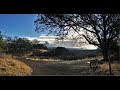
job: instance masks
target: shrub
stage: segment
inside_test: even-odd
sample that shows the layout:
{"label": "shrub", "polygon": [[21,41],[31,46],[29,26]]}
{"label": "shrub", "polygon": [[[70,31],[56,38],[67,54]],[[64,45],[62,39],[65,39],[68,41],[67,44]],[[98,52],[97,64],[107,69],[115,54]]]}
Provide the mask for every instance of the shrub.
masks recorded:
{"label": "shrub", "polygon": [[75,60],[79,58],[79,57],[72,52],[67,49],[64,47],[58,47],[54,49],[49,51],[44,49],[34,49],[33,54],[30,56],[39,56],[41,58],[52,58],[56,59],[69,60]]}
{"label": "shrub", "polygon": [[15,40],[10,43],[8,43],[8,49],[7,53],[9,53],[17,55],[21,55],[33,50],[33,48],[29,40],[23,38],[19,38]]}

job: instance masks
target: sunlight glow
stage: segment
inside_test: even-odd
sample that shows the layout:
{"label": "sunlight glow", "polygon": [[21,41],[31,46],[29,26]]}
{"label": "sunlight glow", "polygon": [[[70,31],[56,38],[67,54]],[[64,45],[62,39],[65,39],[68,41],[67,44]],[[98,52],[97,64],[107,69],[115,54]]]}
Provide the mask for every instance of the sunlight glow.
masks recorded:
{"label": "sunlight glow", "polygon": [[47,41],[49,43],[48,46],[49,47],[56,47],[60,46],[68,48],[81,49],[79,48],[84,49],[91,49],[89,50],[93,49],[97,49],[98,48],[93,45],[91,45],[87,44],[83,46],[79,46],[79,47],[74,44],[73,45],[73,41],[68,39],[66,39],[63,41],[59,42],[59,43],[55,41],[56,36],[46,36],[45,34],[43,35],[42,35],[38,37],[24,37],[27,38],[32,41],[32,40],[37,39],[39,42],[40,40],[42,45],[42,41],[43,42]]}

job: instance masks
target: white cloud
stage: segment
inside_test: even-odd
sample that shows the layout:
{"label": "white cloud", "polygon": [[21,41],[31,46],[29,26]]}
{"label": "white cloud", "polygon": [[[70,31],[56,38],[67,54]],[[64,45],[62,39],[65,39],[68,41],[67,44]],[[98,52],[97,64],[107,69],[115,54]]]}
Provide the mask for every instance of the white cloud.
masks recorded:
{"label": "white cloud", "polygon": [[31,41],[35,39],[37,39],[37,37],[23,37],[29,39]]}
{"label": "white cloud", "polygon": [[93,45],[84,45],[86,46],[82,46],[81,48],[90,49],[97,49],[97,47]]}
{"label": "white cloud", "polygon": [[[64,41],[58,42],[55,41],[56,36],[47,36],[44,34],[38,37],[24,37],[27,38],[32,41],[32,40],[37,39],[37,40],[42,42],[47,41],[49,43],[48,47],[54,47],[61,46],[69,48],[73,47],[72,48],[79,48],[90,49],[94,49],[98,48],[93,45],[85,45],[81,47],[79,47],[81,46],[77,47],[77,44],[80,44],[78,43],[73,42],[73,40],[65,39]],[[77,33],[76,35],[78,35]],[[70,37],[70,34],[69,35]]]}

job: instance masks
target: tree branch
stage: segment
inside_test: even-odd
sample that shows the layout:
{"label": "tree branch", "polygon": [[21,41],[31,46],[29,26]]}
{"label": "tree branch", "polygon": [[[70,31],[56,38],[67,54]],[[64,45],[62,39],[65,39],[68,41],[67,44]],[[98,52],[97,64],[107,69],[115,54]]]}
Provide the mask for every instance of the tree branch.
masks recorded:
{"label": "tree branch", "polygon": [[86,36],[84,34],[83,37],[87,40],[89,44],[92,44],[97,46],[100,47],[100,44],[96,44],[98,43],[91,41],[93,40],[89,40],[91,39]]}

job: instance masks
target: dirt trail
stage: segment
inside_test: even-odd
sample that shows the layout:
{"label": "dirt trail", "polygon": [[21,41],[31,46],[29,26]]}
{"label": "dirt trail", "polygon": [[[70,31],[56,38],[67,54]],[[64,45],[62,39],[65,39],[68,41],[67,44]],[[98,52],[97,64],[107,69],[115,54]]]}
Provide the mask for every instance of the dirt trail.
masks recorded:
{"label": "dirt trail", "polygon": [[46,61],[48,62],[42,61],[36,61],[28,60],[24,58],[17,58],[21,61],[22,61],[32,68],[33,70],[32,74],[33,76],[36,75],[40,76],[41,75],[94,75],[94,74],[93,70],[91,70],[88,63],[87,64],[88,60],[84,61],[76,60],[78,61]]}

